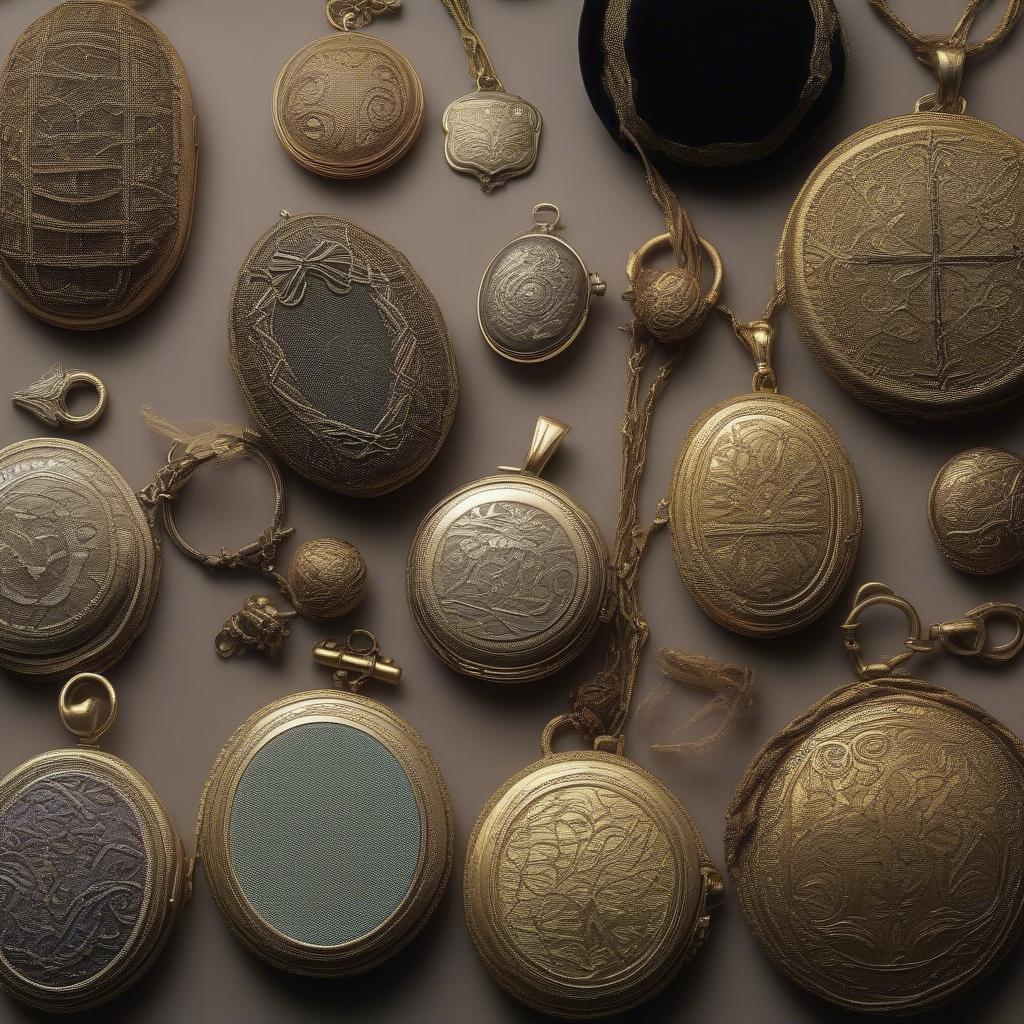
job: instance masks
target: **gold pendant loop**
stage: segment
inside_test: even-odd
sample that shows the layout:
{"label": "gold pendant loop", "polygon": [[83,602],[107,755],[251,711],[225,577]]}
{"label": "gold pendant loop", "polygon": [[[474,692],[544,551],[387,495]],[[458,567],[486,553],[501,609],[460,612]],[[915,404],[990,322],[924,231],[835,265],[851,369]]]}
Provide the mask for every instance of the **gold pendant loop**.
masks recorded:
{"label": "gold pendant loop", "polygon": [[[75,430],[83,430],[95,424],[105,413],[108,402],[108,392],[104,381],[96,374],[83,370],[64,371],[60,364],[55,364],[46,373],[30,386],[12,394],[12,402],[18,407],[30,413],[47,425]],[[67,402],[68,395],[76,388],[90,388],[96,392],[96,403],[91,410],[82,414],[75,414],[70,411]]]}
{"label": "gold pendant loop", "polygon": [[[65,727],[78,738],[81,745],[96,748],[100,739],[113,723],[116,717],[118,706],[116,693],[111,683],[102,675],[87,672],[75,675],[64,686],[59,697],[58,710]],[[97,688],[102,692],[102,697],[92,693],[80,700],[75,699],[85,687]]]}

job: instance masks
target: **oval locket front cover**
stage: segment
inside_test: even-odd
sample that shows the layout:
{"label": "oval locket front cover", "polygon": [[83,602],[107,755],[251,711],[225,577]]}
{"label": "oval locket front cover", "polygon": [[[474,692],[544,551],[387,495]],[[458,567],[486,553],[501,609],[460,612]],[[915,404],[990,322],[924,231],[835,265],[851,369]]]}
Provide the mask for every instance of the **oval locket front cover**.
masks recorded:
{"label": "oval locket front cover", "polygon": [[87,445],[63,439],[38,439],[21,442],[0,450],[0,667],[44,680],[64,679],[75,670],[103,671],[123,655],[147,623],[159,581],[159,550],[154,529],[129,485],[111,463]]}
{"label": "oval locket front cover", "polygon": [[364,972],[394,954],[423,927],[444,891],[451,865],[454,841],[453,818],[447,788],[428,749],[412,727],[380,702],[335,690],[301,692],[270,705],[250,717],[226,745],[212,771],[201,810],[198,851],[214,900],[234,931],[248,947],[275,966],[302,975],[339,976]]}
{"label": "oval locket front cover", "polygon": [[389,243],[344,218],[324,214],[285,216],[254,245],[239,271],[231,298],[228,322],[229,355],[241,392],[267,443],[299,474],[327,489],[354,496],[376,496],[390,492],[417,477],[437,455],[451,428],[459,395],[459,377],[454,350],[436,300],[407,259]]}

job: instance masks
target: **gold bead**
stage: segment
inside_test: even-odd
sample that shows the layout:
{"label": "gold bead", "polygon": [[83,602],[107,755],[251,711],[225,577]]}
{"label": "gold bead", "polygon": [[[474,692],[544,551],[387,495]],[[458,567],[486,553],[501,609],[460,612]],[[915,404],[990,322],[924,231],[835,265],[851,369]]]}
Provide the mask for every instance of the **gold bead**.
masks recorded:
{"label": "gold bead", "polygon": [[663,342],[677,342],[687,337],[702,323],[706,310],[700,282],[687,267],[676,267],[664,269],[643,269],[637,276],[633,289],[632,302],[635,315],[652,336]]}
{"label": "gold bead", "polygon": [[288,569],[287,581],[295,608],[305,616],[315,618],[336,618],[346,615],[360,604],[364,596],[368,573],[367,567],[359,551],[352,545],[340,539],[328,537],[306,541],[296,552]]}

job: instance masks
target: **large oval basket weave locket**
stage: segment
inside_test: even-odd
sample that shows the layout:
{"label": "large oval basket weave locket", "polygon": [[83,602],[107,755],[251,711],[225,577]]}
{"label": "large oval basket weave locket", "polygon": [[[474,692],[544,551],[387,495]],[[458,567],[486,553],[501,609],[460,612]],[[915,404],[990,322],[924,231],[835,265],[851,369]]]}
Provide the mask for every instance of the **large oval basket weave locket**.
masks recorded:
{"label": "large oval basket weave locket", "polygon": [[421,473],[440,451],[453,421],[459,393],[459,379],[454,350],[436,300],[407,259],[386,241],[347,220],[326,213],[291,217],[287,213],[252,248],[236,278],[228,318],[229,354],[241,392],[266,441],[293,470],[325,488],[354,496],[379,496],[400,487]]}
{"label": "large oval basket weave locket", "polygon": [[400,5],[391,0],[372,6],[352,0],[327,0],[327,19],[340,32],[314,40],[298,51],[282,69],[275,88],[273,104],[274,127],[287,152],[304,168],[327,177],[344,179],[365,177],[382,171],[403,158],[419,136],[424,116],[423,89],[417,72],[403,52],[383,39],[354,30],[368,25],[376,13],[386,13]]}
{"label": "large oval basket weave locket", "polygon": [[680,802],[652,775],[621,754],[621,744],[585,752],[552,754],[549,729],[545,734],[544,757],[504,783],[481,812],[469,840],[464,881],[465,912],[471,937],[486,968],[509,993],[541,1012],[567,1018],[587,1019],[621,1012],[644,1001],[659,991],[700,948],[710,930],[709,908],[722,891],[722,880],[710,861],[699,831]]}
{"label": "large oval basket weave locket", "polygon": [[[906,651],[888,662],[860,666],[862,681],[831,692],[769,740],[749,765],[728,814],[725,844],[727,867],[746,920],[772,962],[795,983],[846,1009],[892,1014],[918,1012],[946,1003],[983,978],[1003,959],[1020,933],[1024,912],[1024,747],[1012,732],[978,706],[934,685],[895,674],[891,668],[911,655]],[[993,602],[923,634],[916,624],[907,633],[913,651],[929,651],[941,645],[969,657],[1004,662],[1022,647],[1022,609]],[[873,604],[906,604],[875,583],[861,589],[856,607],[844,627],[848,652],[859,649],[853,634],[860,612]],[[1016,615],[1015,639],[994,648],[985,638],[985,617]],[[907,623],[918,619],[911,608]]]}
{"label": "large oval basket weave locket", "polygon": [[[231,927],[247,947],[278,968],[300,974],[334,977],[362,972],[390,957],[416,934],[426,922],[443,893],[451,867],[454,838],[453,816],[447,789],[433,757],[414,728],[380,702],[339,689],[306,691],[280,700],[255,713],[227,743],[211,772],[200,814],[197,850],[213,897]],[[378,654],[372,635],[358,632],[346,646],[325,641],[315,651],[316,660],[333,667],[338,681],[358,688],[367,678],[396,683],[401,670]]]}
{"label": "large oval basket weave locket", "polygon": [[[924,108],[915,113],[874,124],[844,141],[821,161],[799,194],[790,214],[782,249],[787,295],[793,316],[811,349],[833,379],[863,403],[903,419],[944,419],[981,414],[1001,406],[1024,393],[1024,142],[990,123],[963,114]],[[953,109],[965,109],[958,96]]]}
{"label": "large oval basket weave locket", "polygon": [[[97,749],[98,740],[114,720],[117,698],[105,678],[85,674],[71,679],[60,695],[59,710],[66,727],[81,741],[78,747],[51,751],[31,758],[0,781],[0,986],[36,1009],[48,1012],[80,1012],[105,1002],[129,988],[147,970],[160,951],[191,888],[191,868],[170,817],[148,782],[122,759]],[[77,699],[100,688],[106,693]]]}
{"label": "large oval basket weave locket", "polygon": [[73,670],[103,671],[121,658],[147,623],[157,591],[160,565],[158,540],[151,518],[118,470],[94,449],[80,443],[61,439],[27,440],[0,450],[0,668],[45,680],[65,679]]}
{"label": "large oval basket weave locket", "polygon": [[524,466],[472,482],[444,498],[423,520],[411,545],[407,573],[407,595],[415,623],[434,654],[457,672],[497,682],[516,683],[544,678],[570,662],[585,648],[597,630],[608,591],[608,551],[599,527],[569,493],[539,477],[570,428],[554,420],[541,416]]}
{"label": "large oval basket weave locket", "polygon": [[0,244],[0,282],[23,307],[42,320],[68,329],[91,330],[117,325],[138,313],[160,293],[178,266],[189,237],[195,192],[197,147],[194,109],[186,72],[171,42],[125,0],[70,0],[42,15],[19,36],[0,74],[0,133],[5,141],[0,156],[0,204],[5,222]]}

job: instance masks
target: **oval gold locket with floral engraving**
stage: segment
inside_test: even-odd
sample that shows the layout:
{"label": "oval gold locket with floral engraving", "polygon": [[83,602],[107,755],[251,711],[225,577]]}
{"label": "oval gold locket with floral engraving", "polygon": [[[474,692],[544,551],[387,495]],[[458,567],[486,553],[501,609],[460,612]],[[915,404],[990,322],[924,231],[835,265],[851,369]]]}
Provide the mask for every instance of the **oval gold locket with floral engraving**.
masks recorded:
{"label": "oval gold locket with floral engraving", "polygon": [[76,670],[104,671],[124,654],[145,627],[156,596],[160,569],[160,550],[152,516],[116,468],[95,450],[78,442],[53,437],[24,441],[0,450],[0,668],[46,681],[63,679]]}
{"label": "oval gold locket with floral engraving", "polygon": [[1024,142],[992,124],[965,114],[966,104],[959,91],[965,56],[991,43],[956,46],[918,37],[916,55],[935,69],[937,92],[918,101],[916,113],[873,124],[840,143],[813,171],[791,209],[784,238],[783,259],[788,303],[809,347],[836,382],[865,404],[903,419],[944,419],[976,415],[999,408],[1024,392]]}
{"label": "oval gold locket with floral engraving", "polygon": [[501,986],[533,1009],[564,1018],[589,1019],[622,1012],[646,1000],[666,985],[703,944],[710,928],[710,908],[722,892],[722,879],[711,863],[699,831],[681,803],[659,780],[623,755],[622,745],[604,737],[595,750],[557,754],[550,749],[554,729],[549,725],[541,745],[544,757],[505,782],[482,810],[468,843],[464,883],[465,912],[470,935],[484,964]]}
{"label": "oval gold locket with floral engraving", "polygon": [[289,155],[309,171],[331,178],[352,179],[373,175],[393,165],[407,153],[420,134],[424,116],[423,88],[415,68],[399,49],[382,39],[355,31],[369,24],[375,16],[398,9],[400,0],[376,0],[372,4],[355,0],[326,0],[326,17],[338,33],[317,39],[300,49],[282,69],[274,91],[273,113],[276,132]]}
{"label": "oval gold locket with floral engraving", "polygon": [[149,783],[122,759],[98,749],[99,739],[114,721],[117,705],[116,693],[105,678],[86,673],[72,678],[60,693],[59,713],[67,729],[81,741],[78,747],[51,751],[31,758],[0,781],[0,986],[33,1008],[50,1013],[80,1012],[106,1002],[132,986],[156,959],[191,891],[191,867],[170,817]]}
{"label": "oval gold locket with floral engraving", "polygon": [[407,595],[414,621],[434,654],[453,669],[464,674],[503,683],[531,681],[550,675],[578,656],[596,632],[608,591],[608,554],[605,540],[593,519],[569,493],[539,477],[570,429],[556,420],[539,417],[528,457],[520,470],[501,467],[503,472],[466,485],[446,497],[426,515],[413,540],[407,566]]}
{"label": "oval gold locket with floral engraving", "polygon": [[357,630],[344,645],[326,640],[313,651],[317,661],[333,668],[338,689],[304,691],[275,702],[252,715],[226,744],[212,770],[199,814],[197,849],[214,900],[233,931],[247,947],[278,968],[297,974],[333,977],[365,972],[394,954],[425,925],[445,889],[452,862],[454,839],[453,815],[447,788],[431,753],[412,726],[380,702],[354,693],[367,680],[396,683],[402,671],[380,653],[372,634]]}

